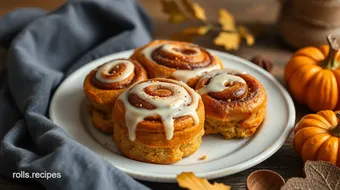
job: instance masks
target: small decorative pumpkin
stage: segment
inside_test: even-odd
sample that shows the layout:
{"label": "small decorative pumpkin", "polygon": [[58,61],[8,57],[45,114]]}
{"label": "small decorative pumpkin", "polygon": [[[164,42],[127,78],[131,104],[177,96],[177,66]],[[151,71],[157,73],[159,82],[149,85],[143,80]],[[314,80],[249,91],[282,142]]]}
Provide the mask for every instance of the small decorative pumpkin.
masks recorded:
{"label": "small decorative pumpkin", "polygon": [[305,104],[313,111],[340,109],[340,101],[339,97],[340,83],[340,61],[338,51],[339,47],[335,38],[330,35],[327,38],[329,45],[324,45],[320,47],[306,47],[301,49],[296,52],[286,66],[284,74],[284,79],[288,85],[292,95],[298,103]]}
{"label": "small decorative pumpkin", "polygon": [[300,122],[296,125],[295,134],[293,142],[294,148],[297,154],[301,156],[303,161],[312,160],[322,160],[330,162],[340,167],[340,113],[329,110],[323,110],[325,111],[320,111],[316,114],[309,114],[303,117]]}

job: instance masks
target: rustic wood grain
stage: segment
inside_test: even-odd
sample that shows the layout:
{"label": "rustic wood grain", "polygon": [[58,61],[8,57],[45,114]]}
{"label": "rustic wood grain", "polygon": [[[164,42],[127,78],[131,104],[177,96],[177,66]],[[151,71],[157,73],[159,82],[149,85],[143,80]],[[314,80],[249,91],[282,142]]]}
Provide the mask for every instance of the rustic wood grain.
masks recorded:
{"label": "rustic wood grain", "polygon": [[[284,85],[282,79],[284,66],[292,54],[293,50],[286,46],[278,36],[275,27],[275,23],[280,6],[277,0],[260,0],[256,1],[248,0],[230,0],[226,1],[222,0],[206,1],[200,0],[201,5],[207,10],[208,17],[211,21],[215,21],[218,8],[222,7],[231,11],[239,23],[250,25],[259,22],[263,23],[265,28],[264,34],[258,38],[256,44],[252,47],[246,47],[242,45],[241,49],[235,52],[229,52],[244,58],[249,59],[255,55],[261,54],[268,57],[273,61],[274,65],[273,75]],[[245,189],[245,184],[247,176],[253,171],[260,169],[269,169],[277,172],[287,179],[293,177],[302,176],[302,163],[300,158],[295,155],[292,146],[292,133],[281,149],[268,159],[250,169],[244,171],[237,174],[217,179],[212,181],[222,182],[232,186],[232,189]],[[172,25],[167,22],[167,17],[161,11],[161,7],[159,1],[151,0],[138,0],[145,8],[151,16],[155,24],[154,35],[154,39],[167,38],[173,33],[180,30],[181,25]],[[20,183],[0,177],[0,189],[7,190],[38,189],[43,189],[39,184],[33,183]],[[153,189],[161,189],[165,190],[179,189],[178,184],[157,183],[140,181],[144,184]],[[9,5],[1,1],[0,6],[0,15],[14,8],[22,5],[27,6],[27,4],[19,4],[25,1],[11,0]],[[206,38],[196,40],[199,44],[206,47],[224,51],[223,49],[215,46],[211,43],[211,39]],[[302,105],[295,105],[297,112],[297,122],[304,115],[310,111]],[[30,0],[33,5],[48,6],[51,10],[54,6],[46,4],[44,0]],[[55,7],[61,0],[54,0]],[[0,64],[5,61],[0,60]],[[53,0],[47,1],[52,2]]]}

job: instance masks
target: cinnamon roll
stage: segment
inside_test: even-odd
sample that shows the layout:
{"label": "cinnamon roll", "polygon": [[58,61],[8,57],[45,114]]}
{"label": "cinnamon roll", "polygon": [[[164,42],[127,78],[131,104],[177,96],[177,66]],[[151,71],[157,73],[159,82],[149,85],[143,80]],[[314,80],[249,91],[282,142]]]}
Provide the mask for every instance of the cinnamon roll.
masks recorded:
{"label": "cinnamon roll", "polygon": [[154,78],[158,77],[163,78],[169,78],[181,81],[188,84],[190,87],[194,87],[200,76],[206,72],[211,71],[217,69],[223,68],[222,61],[221,63],[220,59],[210,53],[204,48],[197,45],[191,43],[175,41],[163,40],[156,40],[140,48],[135,51],[131,58],[137,60],[145,67],[148,72],[150,78]]}
{"label": "cinnamon roll", "polygon": [[253,134],[265,118],[267,99],[266,91],[259,81],[250,75],[245,73],[241,73],[230,69],[225,69],[221,70],[217,70],[209,72],[200,79],[196,85],[195,89],[201,96],[204,103],[206,120],[205,121],[205,134],[214,134],[218,133],[223,135],[226,139],[237,138],[244,138]]}
{"label": "cinnamon roll", "polygon": [[92,71],[87,75],[84,81],[83,88],[84,92],[86,96],[89,101],[89,110],[91,117],[92,122],[95,127],[104,132],[111,133],[113,131],[111,115],[114,103],[119,94],[127,88],[136,82],[141,81],[147,79],[147,74],[144,68],[137,61],[128,59],[115,59],[103,64]]}
{"label": "cinnamon roll", "polygon": [[118,97],[113,110],[113,123],[114,129],[113,138],[118,149],[126,156],[132,159],[140,161],[161,164],[169,164],[180,160],[184,157],[191,155],[197,150],[201,143],[202,137],[204,133],[204,106],[200,96],[192,89],[183,82],[167,79],[156,78],[136,83],[124,92]]}

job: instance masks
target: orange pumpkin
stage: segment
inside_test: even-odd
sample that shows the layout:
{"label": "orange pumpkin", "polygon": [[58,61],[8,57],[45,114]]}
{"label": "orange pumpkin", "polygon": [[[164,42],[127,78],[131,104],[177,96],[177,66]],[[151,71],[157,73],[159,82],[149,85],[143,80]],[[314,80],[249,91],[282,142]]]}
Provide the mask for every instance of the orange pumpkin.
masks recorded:
{"label": "orange pumpkin", "polygon": [[340,93],[340,58],[337,52],[339,47],[337,45],[335,38],[328,36],[327,38],[329,45],[324,45],[320,47],[306,47],[297,51],[285,67],[284,78],[289,87],[291,93],[297,102],[307,105],[313,111],[340,109],[340,101],[339,97]]}
{"label": "orange pumpkin", "polygon": [[296,125],[295,134],[293,142],[294,148],[297,154],[301,156],[303,161],[312,160],[322,160],[330,162],[340,167],[340,122],[340,113],[329,110],[319,111],[317,114],[309,114],[303,117],[300,122]]}

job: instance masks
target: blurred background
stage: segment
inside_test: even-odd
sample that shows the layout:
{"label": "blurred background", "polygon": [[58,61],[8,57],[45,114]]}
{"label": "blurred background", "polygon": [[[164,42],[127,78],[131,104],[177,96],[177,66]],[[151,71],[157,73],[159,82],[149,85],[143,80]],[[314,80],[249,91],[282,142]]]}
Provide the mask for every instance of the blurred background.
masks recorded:
{"label": "blurred background", "polygon": [[[249,0],[209,0],[211,1],[203,0],[195,0],[206,10],[206,14],[209,20],[218,22],[217,21],[218,8],[225,8],[234,16],[238,23],[253,23],[260,22],[266,24],[274,23],[277,19],[280,8],[280,2],[277,0],[255,0],[257,1]],[[160,0],[136,0],[142,4],[152,18],[154,23],[154,36],[158,38],[167,38],[175,31],[179,30],[184,27],[181,25],[171,25],[169,29],[168,16],[162,12]],[[65,2],[65,0],[0,0],[0,16],[8,12],[17,8],[33,6],[34,7],[40,7],[44,9],[51,10],[59,6]]]}
{"label": "blurred background", "polygon": [[[207,15],[211,16],[215,13],[217,14],[218,9],[223,7],[230,11],[235,17],[237,21],[241,22],[245,22],[249,21],[249,19],[261,21],[267,23],[275,22],[280,5],[280,0],[255,0],[257,1],[249,0],[209,0],[211,1],[203,0],[194,0],[207,10]],[[40,7],[44,9],[51,10],[59,6],[65,2],[65,0],[0,0],[0,16],[8,12],[17,8],[33,6],[34,7]],[[162,20],[166,21],[167,17],[162,12],[160,2],[159,0],[136,0],[139,2],[147,9],[151,16],[155,16]]]}
{"label": "blurred background", "polygon": [[[340,20],[338,19],[340,15],[340,1],[336,0],[329,0],[325,1],[321,0],[237,0],[194,0],[198,3],[205,9],[209,21],[217,23],[218,9],[224,8],[232,14],[238,24],[252,25],[255,23],[260,23],[266,26],[273,26],[277,30],[272,31],[265,28],[264,37],[272,36],[273,34],[278,35],[291,47],[298,48],[304,47],[308,45],[320,45],[326,43],[325,38],[329,33],[339,38],[340,36]],[[154,24],[154,38],[168,38],[173,33],[183,28],[182,24],[172,25],[167,22],[168,16],[162,12],[161,0],[136,0],[143,5],[153,20]],[[0,0],[0,16],[18,7],[40,7],[48,10],[52,10],[65,2],[65,0]],[[211,48],[209,44],[203,43],[206,47]]]}
{"label": "blurred background", "polygon": [[[221,7],[228,10],[233,16],[238,24],[244,25],[252,29],[252,26],[261,25],[262,29],[262,34],[256,37],[256,43],[252,46],[248,46],[243,43],[238,50],[228,52],[249,60],[256,55],[262,55],[269,58],[274,63],[274,67],[271,73],[281,84],[285,85],[283,79],[284,67],[289,60],[296,49],[309,45],[320,45],[326,43],[325,36],[331,34],[340,38],[340,0],[228,0],[193,0],[201,5],[205,10],[209,22],[218,23],[218,12]],[[230,185],[235,189],[239,188],[244,189],[247,176],[253,171],[257,169],[270,169],[278,171],[285,179],[302,175],[302,162],[295,154],[292,148],[292,134],[283,147],[275,154],[270,158],[262,163],[250,169],[232,176],[218,179],[215,181],[224,182]],[[154,29],[153,37],[156,39],[167,39],[174,33],[179,31],[186,27],[188,23],[178,24],[171,24],[168,20],[169,16],[162,12],[161,0],[136,0],[142,5],[152,18]],[[20,7],[39,7],[46,10],[53,10],[65,2],[65,0],[0,0],[0,16]],[[223,47],[212,44],[213,38],[205,36],[194,42],[208,48],[216,49],[222,51],[226,51]],[[12,183],[0,177],[0,190],[4,187],[12,187],[9,189],[27,189],[20,186],[8,185]],[[298,120],[308,112],[305,106],[296,105]],[[177,187],[176,183],[165,186],[163,189],[173,189]],[[157,183],[146,182],[142,182],[150,187],[158,187]],[[0,47],[0,61],[2,55]],[[35,185],[31,189],[37,189]]]}

